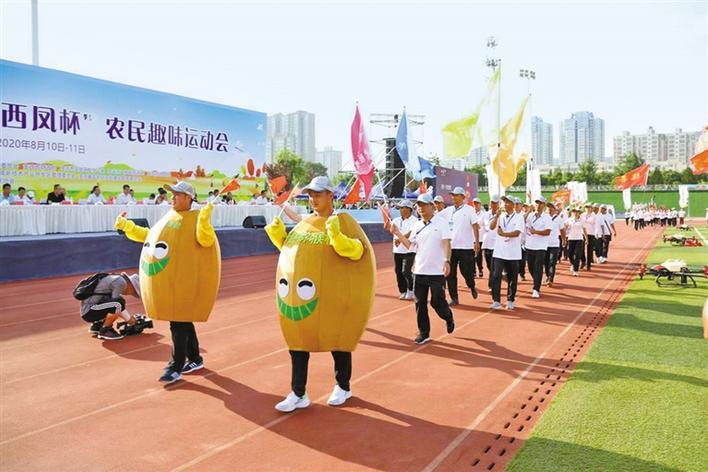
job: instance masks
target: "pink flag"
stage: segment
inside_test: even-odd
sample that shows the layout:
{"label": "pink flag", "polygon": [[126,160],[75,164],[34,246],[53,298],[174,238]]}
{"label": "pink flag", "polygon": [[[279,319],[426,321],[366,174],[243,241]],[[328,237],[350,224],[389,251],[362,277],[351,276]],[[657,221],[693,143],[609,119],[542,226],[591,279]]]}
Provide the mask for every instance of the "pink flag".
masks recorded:
{"label": "pink flag", "polygon": [[357,105],[354,119],[351,126],[351,137],[352,155],[356,174],[360,177],[360,179],[364,186],[366,201],[369,201],[369,196],[371,192],[375,167],[372,161],[364,127],[362,122],[360,113]]}

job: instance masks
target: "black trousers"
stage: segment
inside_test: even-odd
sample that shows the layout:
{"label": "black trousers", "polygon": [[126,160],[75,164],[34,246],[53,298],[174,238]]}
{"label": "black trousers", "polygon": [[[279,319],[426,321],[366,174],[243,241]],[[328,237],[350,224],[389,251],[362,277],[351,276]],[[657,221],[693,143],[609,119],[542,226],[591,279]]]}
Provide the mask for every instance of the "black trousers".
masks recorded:
{"label": "black trousers", "polygon": [[187,360],[198,362],[202,362],[202,358],[199,351],[199,345],[194,325],[192,322],[178,322],[170,321],[170,328],[173,346],[172,354],[172,358],[168,366],[173,370],[177,372],[181,372]]}
{"label": "black trousers", "polygon": [[471,249],[452,249],[450,261],[450,273],[446,279],[449,293],[452,300],[458,300],[457,272],[458,266],[467,286],[471,289],[475,287],[475,252]]}
{"label": "black trousers", "polygon": [[517,288],[518,276],[519,260],[507,260],[494,257],[493,260],[493,264],[492,273],[490,279],[491,284],[493,301],[500,302],[501,296],[502,271],[506,271],[507,283],[507,301],[514,301]]}
{"label": "black trousers", "polygon": [[480,275],[480,277],[483,272],[484,252],[481,248],[481,244],[480,246],[480,250],[479,251],[475,253],[475,260],[477,268],[477,271]]}
{"label": "black trousers", "polygon": [[606,259],[608,255],[609,247],[612,237],[611,235],[604,235],[601,239],[601,250],[602,256]]}
{"label": "black trousers", "polygon": [[[302,397],[306,392],[306,388],[308,373],[308,368],[310,353],[305,351],[296,351],[290,350],[291,362],[291,386],[292,390],[297,396]],[[331,354],[334,360],[335,379],[340,388],[347,391],[350,391],[350,381],[352,373],[352,352],[332,351]]]}
{"label": "black trousers", "polygon": [[554,280],[556,269],[557,264],[560,256],[560,247],[548,247],[546,252],[545,263],[545,268],[546,278],[552,283]]}
{"label": "black trousers", "polygon": [[483,249],[482,251],[484,255],[484,259],[485,259],[488,272],[488,288],[491,289],[491,276],[493,265],[493,249]]}
{"label": "black trousers", "polygon": [[640,226],[641,226],[641,222],[638,220],[634,220],[634,227],[635,231],[639,230]]}
{"label": "black trousers", "polygon": [[629,226],[630,218],[628,217],[625,218],[626,226]]}
{"label": "black trousers", "polygon": [[[603,248],[603,243],[602,236],[598,237],[594,237],[594,242],[595,254],[598,258],[602,256]],[[588,245],[590,245],[589,243],[588,241]]]}
{"label": "black trousers", "polygon": [[530,274],[533,280],[533,290],[540,291],[543,275],[545,259],[546,259],[546,250],[540,250],[526,249],[527,262]]}
{"label": "black trousers", "polygon": [[518,275],[524,278],[525,278],[526,273],[526,269],[527,259],[526,249],[522,247],[522,255],[521,260],[518,261]]}
{"label": "black trousers", "polygon": [[588,242],[585,249],[584,253],[581,257],[581,261],[585,266],[586,270],[591,270],[591,267],[594,262],[594,253],[596,249],[596,239],[594,235],[588,234],[587,239]]}
{"label": "black trousers", "polygon": [[415,253],[399,254],[401,253],[394,253],[395,271],[399,293],[404,293],[413,289],[412,268],[415,257]]}
{"label": "black trousers", "polygon": [[445,289],[444,291],[445,277],[442,275],[427,275],[413,274],[414,284],[415,304],[419,334],[425,337],[429,336],[430,330],[430,321],[428,313],[428,292],[430,292],[430,304],[433,308],[439,317],[447,322],[453,320],[453,314],[445,297]]}
{"label": "black trousers", "polygon": [[569,240],[568,252],[570,263],[572,264],[573,270],[577,272],[579,270],[580,262],[583,252],[584,244],[584,240]]}

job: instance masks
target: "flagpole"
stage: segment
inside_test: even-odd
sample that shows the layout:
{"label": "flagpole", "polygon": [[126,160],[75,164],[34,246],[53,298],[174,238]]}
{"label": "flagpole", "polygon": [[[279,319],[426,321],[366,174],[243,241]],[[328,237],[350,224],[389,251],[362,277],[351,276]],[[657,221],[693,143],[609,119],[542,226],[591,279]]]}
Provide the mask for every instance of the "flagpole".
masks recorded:
{"label": "flagpole", "polygon": [[[486,65],[492,69],[493,73],[497,73],[497,68],[499,68],[499,77],[497,87],[498,100],[497,101],[497,133],[498,131],[497,140],[497,156],[499,155],[501,146],[501,126],[500,122],[501,110],[501,59],[494,57],[486,59]],[[495,38],[492,36],[487,39],[487,46],[490,50],[492,55],[495,56],[495,49],[498,44]],[[498,175],[497,183],[497,195],[501,195],[501,176]],[[490,163],[493,167],[493,163],[490,157]]]}

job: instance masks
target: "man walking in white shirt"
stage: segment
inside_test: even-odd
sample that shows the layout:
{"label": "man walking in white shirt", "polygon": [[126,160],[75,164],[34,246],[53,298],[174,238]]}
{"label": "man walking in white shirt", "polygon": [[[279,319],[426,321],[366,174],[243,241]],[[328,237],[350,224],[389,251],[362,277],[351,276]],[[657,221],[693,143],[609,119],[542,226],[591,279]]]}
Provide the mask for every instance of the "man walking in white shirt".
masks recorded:
{"label": "man walking in white shirt", "polygon": [[[487,213],[482,206],[481,200],[475,196],[472,201],[474,210],[479,227],[479,240],[481,245],[484,240],[486,229],[484,225],[484,221]],[[479,278],[483,278],[483,266],[484,258],[483,251],[480,246],[480,250],[475,252],[475,261]]]}
{"label": "man walking in white shirt", "polygon": [[533,285],[532,298],[540,298],[540,290],[543,277],[543,272],[548,244],[548,240],[551,233],[551,217],[545,212],[546,206],[546,199],[542,196],[535,200],[536,206],[536,211],[529,214],[526,219],[526,254],[529,271],[532,277]]}
{"label": "man walking in white shirt", "polygon": [[431,297],[430,303],[438,316],[446,322],[447,333],[452,333],[455,328],[453,314],[446,300],[444,286],[445,278],[450,272],[450,259],[452,234],[449,223],[443,218],[434,217],[434,211],[433,200],[431,194],[422,194],[417,199],[417,210],[422,218],[413,225],[410,239],[405,237],[395,225],[391,225],[391,231],[407,249],[414,245],[416,252],[413,273],[416,315],[419,332],[414,341],[418,345],[430,341],[430,322],[428,314],[428,291]]}
{"label": "man walking in white shirt", "polygon": [[584,268],[588,271],[591,271],[592,264],[594,263],[594,255],[597,246],[595,234],[596,229],[595,226],[596,215],[594,212],[592,203],[589,202],[585,204],[586,213],[581,216],[581,220],[584,225],[585,231],[587,235],[587,243],[580,260],[581,264],[580,269]]}
{"label": "man walking in white shirt", "polygon": [[499,197],[495,195],[490,199],[490,208],[488,212],[486,212],[483,220],[484,232],[482,247],[487,268],[489,274],[488,285],[488,291],[491,291],[491,280],[493,253],[496,240],[497,232],[490,229],[491,222],[499,217]]}
{"label": "man walking in white shirt", "polygon": [[547,203],[550,219],[551,217],[551,232],[548,241],[548,246],[545,259],[545,269],[546,277],[545,284],[550,287],[553,283],[557,264],[560,257],[560,247],[565,244],[565,233],[564,222],[559,213],[559,209],[551,202]]}
{"label": "man walking in white shirt", "polygon": [[608,254],[609,247],[612,237],[612,232],[616,237],[616,230],[614,224],[614,217],[607,210],[607,205],[601,205],[599,214],[600,222],[601,246],[601,250],[600,263],[606,263]]}
{"label": "man walking in white shirt", "polygon": [[500,309],[502,272],[506,272],[508,285],[507,292],[507,309],[512,311],[516,293],[518,272],[521,259],[521,245],[520,236],[524,232],[525,226],[523,215],[514,211],[514,203],[519,200],[508,196],[502,196],[506,212],[490,223],[490,229],[496,231],[497,235],[494,248],[491,281],[493,302],[490,309]]}
{"label": "man walking in white shirt", "polygon": [[450,272],[446,279],[448,289],[450,296],[450,306],[459,305],[457,278],[457,270],[458,266],[467,286],[471,291],[472,296],[475,300],[478,296],[475,284],[475,253],[480,251],[479,236],[479,226],[477,217],[472,207],[465,203],[466,196],[462,187],[455,187],[451,193],[453,204],[438,214],[438,218],[443,218],[449,222],[452,235],[450,265]]}

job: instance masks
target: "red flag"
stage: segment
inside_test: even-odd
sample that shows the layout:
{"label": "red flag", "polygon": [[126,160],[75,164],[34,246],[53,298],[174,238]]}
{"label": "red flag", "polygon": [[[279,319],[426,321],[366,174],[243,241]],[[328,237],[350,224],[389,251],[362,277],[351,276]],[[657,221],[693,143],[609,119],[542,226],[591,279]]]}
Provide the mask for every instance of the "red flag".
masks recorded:
{"label": "red flag", "polygon": [[350,130],[352,154],[356,174],[364,186],[365,198],[368,203],[372,188],[373,178],[375,172],[375,168],[371,156],[364,126],[362,122],[360,112],[357,104],[354,118]]}
{"label": "red flag", "polygon": [[279,176],[275,178],[268,181],[271,192],[275,195],[279,194],[283,188],[287,185],[287,180],[285,176]]}
{"label": "red flag", "polygon": [[571,193],[569,189],[561,189],[553,194],[551,197],[551,201],[554,202],[563,202],[567,206],[570,202],[570,195]]}
{"label": "red flag", "polygon": [[293,189],[288,191],[284,191],[279,195],[276,197],[275,202],[278,206],[279,205],[283,204],[290,200],[292,196],[298,195],[300,193],[300,189],[299,185],[296,185]]}
{"label": "red flag", "polygon": [[237,179],[235,177],[231,182],[224,187],[224,188],[218,193],[223,194],[237,190],[240,188],[240,184],[239,184]]}
{"label": "red flag", "polygon": [[647,184],[648,176],[650,168],[648,163],[645,163],[637,168],[633,169],[621,176],[615,177],[615,185],[619,190],[623,190],[637,186],[644,186]]}
{"label": "red flag", "polygon": [[359,193],[360,193],[361,181],[357,178],[350,191],[344,199],[343,204],[353,204],[359,202],[360,198]]}
{"label": "red flag", "polygon": [[699,175],[704,173],[708,173],[708,149],[702,151],[690,158],[690,166],[694,175]]}

